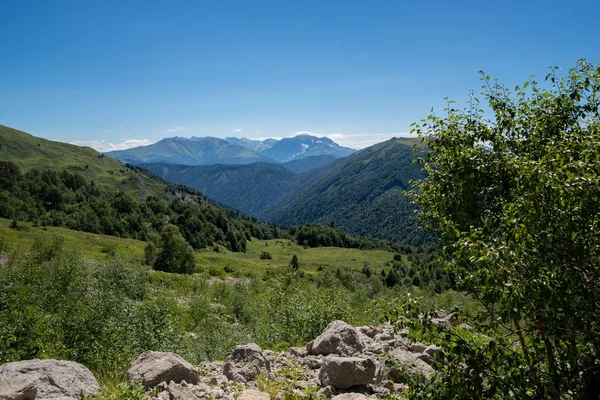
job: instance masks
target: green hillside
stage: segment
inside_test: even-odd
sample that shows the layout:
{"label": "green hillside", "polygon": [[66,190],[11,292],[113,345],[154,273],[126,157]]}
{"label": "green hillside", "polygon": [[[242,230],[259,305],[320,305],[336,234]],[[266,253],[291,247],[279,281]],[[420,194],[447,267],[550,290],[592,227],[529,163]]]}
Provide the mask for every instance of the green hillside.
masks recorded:
{"label": "green hillside", "polygon": [[277,209],[272,210],[268,220],[290,226],[316,222],[328,224],[333,223],[344,230],[358,235],[407,242],[417,245],[430,239],[418,229],[418,223],[413,217],[415,208],[406,194],[410,187],[409,181],[423,178],[425,174],[413,160],[420,155],[419,140],[412,138],[396,138],[362,150],[343,160],[332,164],[327,171],[309,181],[282,201]]}
{"label": "green hillside", "polygon": [[88,147],[82,147],[64,143],[52,141],[37,137],[15,129],[0,125],[0,160],[13,162],[24,172],[32,170],[50,170],[60,172],[64,170],[81,175],[88,181],[93,180],[98,185],[126,191],[126,192],[137,193],[142,197],[160,194],[164,191],[166,185],[137,171],[133,171],[117,160],[104,156],[100,153]]}
{"label": "green hillside", "polygon": [[221,203],[257,218],[268,218],[269,212],[282,198],[290,193],[299,186],[301,179],[299,175],[278,164],[266,163],[261,162],[244,165],[229,165],[219,164],[203,166],[192,166],[165,164],[146,164],[141,166],[167,181],[192,187]]}

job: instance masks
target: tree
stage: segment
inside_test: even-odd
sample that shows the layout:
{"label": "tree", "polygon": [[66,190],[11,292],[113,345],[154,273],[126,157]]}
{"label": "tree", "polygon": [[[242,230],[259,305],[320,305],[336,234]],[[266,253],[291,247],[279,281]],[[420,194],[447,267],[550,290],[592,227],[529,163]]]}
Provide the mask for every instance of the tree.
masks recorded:
{"label": "tree", "polygon": [[299,262],[298,258],[296,254],[294,254],[290,262],[289,267],[289,268],[291,272],[294,276],[298,275],[300,268]]}
{"label": "tree", "polygon": [[145,249],[145,258],[147,263],[153,266],[154,269],[166,272],[184,273],[189,274],[193,273],[195,269],[195,261],[192,248],[185,240],[178,227],[167,223],[160,231],[160,235],[152,234],[148,236],[148,243]]}
{"label": "tree", "polygon": [[441,238],[448,271],[454,274],[458,288],[470,292],[485,307],[489,324],[498,334],[490,339],[471,340],[457,333],[446,337],[451,352],[434,391],[438,397],[467,398],[590,398],[600,392],[600,199],[600,66],[581,61],[565,77],[558,77],[558,68],[552,68],[543,85],[531,79],[513,91],[482,74],[483,94],[494,116],[487,117],[478,99],[473,95],[467,109],[457,110],[450,101],[444,117],[431,115],[414,128],[430,149],[424,165],[429,176],[419,184],[415,193],[423,223]]}

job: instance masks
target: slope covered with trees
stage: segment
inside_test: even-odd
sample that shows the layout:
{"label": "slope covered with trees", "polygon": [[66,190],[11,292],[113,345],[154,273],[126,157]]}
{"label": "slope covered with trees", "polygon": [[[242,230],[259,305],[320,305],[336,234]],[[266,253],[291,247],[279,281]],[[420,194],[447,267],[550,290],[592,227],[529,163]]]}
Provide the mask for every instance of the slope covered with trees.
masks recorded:
{"label": "slope covered with trees", "polygon": [[417,180],[426,176],[419,165],[412,160],[422,155],[417,139],[397,138],[362,150],[347,158],[332,164],[325,172],[306,183],[279,205],[270,216],[270,220],[285,225],[300,225],[311,222],[333,224],[357,235],[421,244],[429,239],[426,234],[418,230],[418,221],[413,218],[415,209],[407,195],[411,180]]}
{"label": "slope covered with trees", "polygon": [[178,227],[188,243],[195,249],[212,246],[215,242],[235,251],[244,251],[246,241],[252,237],[271,238],[278,235],[278,229],[222,208],[197,191],[183,186],[168,184],[145,171],[103,156],[91,149],[41,139],[3,126],[0,137],[1,150],[4,161],[0,161],[0,217],[33,222],[40,225],[61,226],[84,231],[147,240],[150,235],[170,223]]}

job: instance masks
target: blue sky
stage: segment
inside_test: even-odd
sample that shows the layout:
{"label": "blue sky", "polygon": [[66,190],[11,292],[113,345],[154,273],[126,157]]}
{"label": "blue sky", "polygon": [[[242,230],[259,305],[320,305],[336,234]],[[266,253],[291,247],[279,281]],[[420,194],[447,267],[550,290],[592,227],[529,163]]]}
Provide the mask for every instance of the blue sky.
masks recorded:
{"label": "blue sky", "polygon": [[3,1],[0,28],[0,123],[53,140],[91,144],[99,148],[154,142],[169,136],[244,136],[252,138],[285,137],[302,131],[328,136],[345,145],[359,148],[409,131],[411,123],[426,116],[432,107],[441,111],[446,96],[464,103],[471,89],[479,90],[479,69],[509,85],[521,84],[532,74],[543,77],[550,65],[572,68],[576,57],[600,62],[600,1],[440,1],[275,1],[78,1]]}

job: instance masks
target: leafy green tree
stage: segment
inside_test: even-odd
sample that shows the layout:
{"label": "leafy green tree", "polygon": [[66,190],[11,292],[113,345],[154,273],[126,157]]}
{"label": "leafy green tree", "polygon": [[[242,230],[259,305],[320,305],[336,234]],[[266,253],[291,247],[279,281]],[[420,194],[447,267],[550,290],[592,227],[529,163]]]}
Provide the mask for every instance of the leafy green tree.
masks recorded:
{"label": "leafy green tree", "polygon": [[532,78],[512,91],[482,74],[483,94],[493,115],[488,118],[478,99],[473,96],[466,109],[458,110],[450,101],[444,117],[432,115],[414,127],[430,150],[424,164],[429,176],[420,183],[416,196],[423,222],[438,234],[443,244],[443,256],[460,289],[468,291],[487,309],[487,324],[497,332],[493,337],[469,337],[466,332],[445,333],[449,360],[427,398],[525,398],[529,399],[594,398],[600,391],[600,154],[600,66],[581,61],[565,77],[558,77],[558,68],[553,68],[541,85]]}
{"label": "leafy green tree", "polygon": [[162,227],[159,237],[151,235],[145,250],[145,258],[147,263],[153,266],[154,269],[166,272],[183,273],[190,274],[194,272],[195,268],[195,261],[192,248],[185,240],[178,227],[174,225],[169,224]]}

